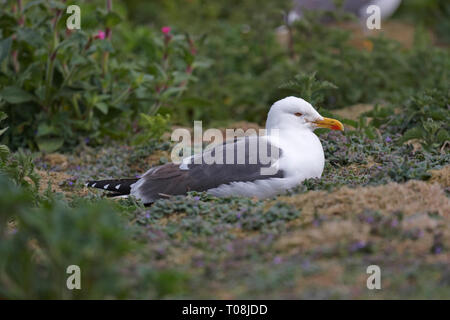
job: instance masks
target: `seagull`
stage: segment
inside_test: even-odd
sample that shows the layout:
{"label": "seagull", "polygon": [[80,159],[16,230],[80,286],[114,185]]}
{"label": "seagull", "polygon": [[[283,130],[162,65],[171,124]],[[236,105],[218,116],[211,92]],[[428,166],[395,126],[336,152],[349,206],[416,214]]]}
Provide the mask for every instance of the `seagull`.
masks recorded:
{"label": "seagull", "polygon": [[87,182],[86,186],[111,191],[113,196],[126,197],[130,195],[140,200],[145,204],[150,204],[159,199],[174,195],[184,195],[191,191],[204,192],[219,197],[235,196],[254,197],[262,199],[285,193],[308,178],[321,178],[325,161],[324,153],[320,140],[313,130],[320,128],[344,131],[344,126],[338,120],[322,117],[311,104],[301,98],[290,96],[274,103],[270,109],[267,118],[265,135],[240,137],[206,149],[204,152],[182,159],[181,163],[172,162],[151,168],[138,179],[128,179],[93,181]]}
{"label": "seagull", "polygon": [[[353,13],[361,19],[365,19],[370,16],[367,12],[367,8],[372,5],[376,5],[380,8],[380,12],[382,19],[387,19],[397,10],[401,3],[401,0],[345,0],[343,6],[343,10],[350,13]],[[336,7],[333,0],[295,0],[295,9],[288,14],[288,21],[290,24],[299,19],[300,19],[303,14],[302,12],[306,10],[318,10],[331,11],[336,9]]]}

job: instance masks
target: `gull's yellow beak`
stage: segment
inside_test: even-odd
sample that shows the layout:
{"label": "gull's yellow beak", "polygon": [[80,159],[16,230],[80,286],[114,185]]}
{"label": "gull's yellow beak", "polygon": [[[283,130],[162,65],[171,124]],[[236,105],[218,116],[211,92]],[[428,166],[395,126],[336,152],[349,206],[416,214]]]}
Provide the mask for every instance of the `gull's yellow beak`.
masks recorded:
{"label": "gull's yellow beak", "polygon": [[339,121],[335,119],[327,118],[323,118],[323,120],[316,121],[312,122],[318,127],[323,128],[327,128],[333,130],[335,130],[344,131],[344,127],[342,123]]}

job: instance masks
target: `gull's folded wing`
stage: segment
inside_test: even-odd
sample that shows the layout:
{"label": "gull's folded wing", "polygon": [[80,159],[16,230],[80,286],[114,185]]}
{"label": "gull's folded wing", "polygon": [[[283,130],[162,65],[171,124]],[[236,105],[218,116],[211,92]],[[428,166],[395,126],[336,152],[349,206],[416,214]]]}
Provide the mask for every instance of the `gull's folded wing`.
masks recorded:
{"label": "gull's folded wing", "polygon": [[268,142],[265,137],[252,136],[243,138],[207,149],[204,153],[184,160],[182,166],[171,163],[152,168],[137,182],[131,187],[131,194],[141,199],[145,202],[151,202],[166,195],[180,195],[185,194],[189,191],[204,191],[234,182],[251,182],[262,179],[283,178],[283,172],[275,168],[282,153],[281,149]]}

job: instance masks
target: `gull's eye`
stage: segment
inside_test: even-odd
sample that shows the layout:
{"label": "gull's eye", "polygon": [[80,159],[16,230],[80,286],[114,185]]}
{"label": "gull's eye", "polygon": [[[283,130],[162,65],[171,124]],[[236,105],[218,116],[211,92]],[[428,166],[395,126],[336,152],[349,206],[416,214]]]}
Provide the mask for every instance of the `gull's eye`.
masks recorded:
{"label": "gull's eye", "polygon": [[298,112],[294,114],[296,115],[294,116],[300,117],[304,114]]}

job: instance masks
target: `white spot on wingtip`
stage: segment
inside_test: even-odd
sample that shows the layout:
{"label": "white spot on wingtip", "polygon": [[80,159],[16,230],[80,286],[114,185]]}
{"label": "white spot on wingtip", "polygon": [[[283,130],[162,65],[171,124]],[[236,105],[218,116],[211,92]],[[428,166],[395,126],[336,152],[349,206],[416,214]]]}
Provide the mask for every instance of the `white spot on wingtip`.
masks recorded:
{"label": "white spot on wingtip", "polygon": [[115,189],[118,190],[119,189],[121,185],[120,184],[116,186]]}
{"label": "white spot on wingtip", "polygon": [[109,184],[108,184],[104,186],[105,191],[109,186]]}
{"label": "white spot on wingtip", "polygon": [[96,183],[94,183],[90,186],[92,187],[95,187]]}

